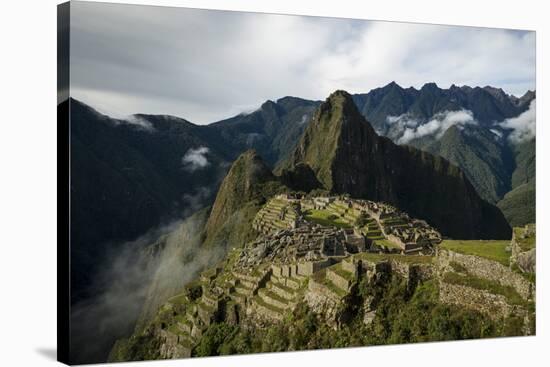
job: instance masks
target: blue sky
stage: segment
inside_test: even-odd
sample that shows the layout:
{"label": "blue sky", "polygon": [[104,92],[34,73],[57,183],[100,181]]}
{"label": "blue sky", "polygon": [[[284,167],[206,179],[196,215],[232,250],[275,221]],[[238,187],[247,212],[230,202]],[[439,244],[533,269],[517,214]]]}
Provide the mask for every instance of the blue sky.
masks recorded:
{"label": "blue sky", "polygon": [[535,88],[535,33],[511,30],[311,17],[200,10],[179,8],[80,2],[72,2],[71,18],[71,96],[91,105],[102,112],[121,117],[136,113],[172,114],[202,125],[259,107],[263,101],[290,95],[311,99],[323,99],[335,89],[344,89],[351,93],[362,93],[394,81],[404,87],[420,87],[427,82],[436,82],[440,87],[448,88],[451,84],[477,86],[493,85],[517,96]]}

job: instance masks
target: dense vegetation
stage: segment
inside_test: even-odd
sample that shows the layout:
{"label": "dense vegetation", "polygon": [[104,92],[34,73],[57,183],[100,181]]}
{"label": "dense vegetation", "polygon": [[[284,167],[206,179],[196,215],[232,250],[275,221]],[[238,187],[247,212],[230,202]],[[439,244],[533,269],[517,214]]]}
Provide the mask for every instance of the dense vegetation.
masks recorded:
{"label": "dense vegetation", "polygon": [[292,315],[279,324],[272,325],[266,328],[245,328],[224,323],[216,323],[209,327],[193,352],[195,356],[203,356],[296,350],[317,349],[370,345],[378,345],[481,338],[503,336],[522,335],[522,322],[511,317],[501,322],[492,321],[489,317],[474,311],[443,305],[438,302],[437,285],[435,281],[426,282],[411,292],[403,280],[395,278],[388,282],[374,287],[365,284],[360,284],[355,301],[357,305],[366,297],[374,297],[377,301],[377,313],[372,323],[367,326],[362,322],[363,314],[358,312],[338,330],[328,327],[326,323],[308,309],[306,303],[301,303]]}

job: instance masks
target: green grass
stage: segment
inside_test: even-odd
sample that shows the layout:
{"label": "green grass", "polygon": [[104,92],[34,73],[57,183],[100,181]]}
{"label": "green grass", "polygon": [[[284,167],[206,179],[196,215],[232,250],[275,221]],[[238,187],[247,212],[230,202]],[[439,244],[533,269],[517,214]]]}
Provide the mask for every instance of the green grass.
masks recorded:
{"label": "green grass", "polygon": [[274,282],[272,282],[273,287],[275,287],[280,289],[287,293],[292,294],[296,293],[295,292],[293,288],[287,286],[280,283]]}
{"label": "green grass", "polygon": [[306,220],[320,224],[324,226],[329,226],[343,228],[351,228],[351,225],[346,221],[339,217],[334,218],[334,214],[327,210],[316,210],[312,209],[307,211],[305,215]]}
{"label": "green grass", "polygon": [[400,225],[407,224],[402,218],[387,218],[389,219],[382,220],[382,223],[385,225],[390,226],[396,226]]}
{"label": "green grass", "polygon": [[322,284],[328,288],[331,292],[335,294],[340,298],[344,298],[347,294],[347,292],[343,290],[338,287],[328,279],[326,277],[324,280],[323,278]]}
{"label": "green grass", "polygon": [[379,234],[369,234],[368,232],[367,237],[368,239],[375,240],[384,240],[385,238],[381,233]]}
{"label": "green grass", "polygon": [[280,296],[274,292],[265,288],[262,289],[262,294],[269,298],[273,299],[279,302],[284,304],[288,304],[289,302],[288,300]]}
{"label": "green grass", "polygon": [[279,314],[284,314],[284,310],[283,309],[267,303],[260,298],[259,296],[256,296],[253,298],[256,303]]}
{"label": "green grass", "polygon": [[528,302],[521,297],[513,287],[509,286],[504,286],[494,281],[477,277],[470,275],[464,275],[452,272],[449,272],[444,275],[444,281],[451,284],[461,285],[482,290],[486,290],[494,294],[499,294],[505,297],[510,304],[514,305],[527,306]]}
{"label": "green grass", "polygon": [[392,260],[406,263],[411,264],[427,264],[432,263],[433,257],[431,256],[411,255],[389,254],[364,253],[363,253],[355,255],[356,258],[369,261],[376,262],[387,260]]}
{"label": "green grass", "polygon": [[511,241],[503,240],[444,240],[440,245],[441,248],[468,255],[474,255],[498,262],[506,266],[510,265],[509,262],[510,253],[505,251],[505,249]]}
{"label": "green grass", "polygon": [[388,248],[393,248],[401,250],[403,249],[397,244],[391,241],[384,239],[381,240],[376,240],[376,244],[379,245],[384,246]]}
{"label": "green grass", "polygon": [[354,277],[354,274],[347,271],[343,269],[342,268],[341,264],[336,264],[330,268],[331,270],[341,277],[349,281],[353,281]]}

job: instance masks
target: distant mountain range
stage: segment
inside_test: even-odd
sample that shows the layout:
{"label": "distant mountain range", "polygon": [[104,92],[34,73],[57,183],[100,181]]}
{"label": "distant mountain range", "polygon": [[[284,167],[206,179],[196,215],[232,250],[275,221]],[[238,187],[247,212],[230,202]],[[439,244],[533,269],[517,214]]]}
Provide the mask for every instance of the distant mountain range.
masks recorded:
{"label": "distant mountain range", "polygon": [[[235,159],[246,150],[254,148],[270,168],[280,170],[291,161],[293,167],[300,166],[301,158],[296,152],[300,140],[321,102],[285,96],[277,101],[266,101],[258,110],[207,125],[196,125],[184,119],[171,116],[138,114],[124,120],[110,118],[71,98],[71,181],[73,260],[73,301],[88,297],[95,269],[112,244],[132,239],[176,216],[188,215],[197,209],[212,203],[222,179]],[[456,87],[441,89],[431,82],[418,90],[391,83],[368,93],[351,95],[357,111],[372,125],[373,131],[367,133],[367,127],[359,129],[365,140],[375,132],[390,139],[379,137],[380,146],[391,147],[393,161],[415,156],[412,161],[434,166],[437,162],[415,150],[395,146],[390,140],[402,144],[406,128],[414,134],[406,143],[446,159],[460,167],[479,196],[502,209],[508,221],[515,225],[534,221],[535,138],[513,144],[509,138],[511,132],[498,123],[527,112],[535,96],[533,91],[519,98],[507,95],[501,90],[489,87],[482,88]],[[357,178],[346,167],[341,173],[371,184],[370,174],[384,171],[390,185],[383,194],[384,187],[362,191],[361,196],[379,195],[378,199],[395,200],[400,203],[403,188],[396,189],[396,180],[386,168],[373,171],[357,172]],[[323,166],[320,162],[315,177],[305,170],[292,170],[293,174],[310,180],[309,185],[315,185]],[[359,149],[356,159],[372,162],[371,151]],[[410,204],[409,209],[414,216],[423,211],[418,204]],[[458,185],[470,197],[476,193],[465,184]],[[337,153],[336,160],[351,169],[354,163],[343,161]],[[329,149],[329,145],[321,142],[318,149]],[[349,138],[355,142],[354,131],[349,131]],[[421,182],[416,182],[410,187],[421,188]],[[448,117],[449,111],[462,114]],[[453,171],[450,165],[444,171]],[[386,158],[378,153],[380,159]]]}
{"label": "distant mountain range", "polygon": [[[289,159],[281,165],[288,170],[295,170],[297,165],[301,171],[310,169],[319,182],[321,187],[332,193],[348,194],[352,197],[391,203],[414,216],[425,219],[448,237],[465,239],[505,239],[511,237],[511,230],[500,210],[480,198],[473,187],[460,169],[440,157],[429,154],[413,147],[397,145],[387,138],[378,136],[372,127],[359,112],[351,96],[346,91],[336,91],[318,109]],[[296,188],[301,189],[299,181]]]}

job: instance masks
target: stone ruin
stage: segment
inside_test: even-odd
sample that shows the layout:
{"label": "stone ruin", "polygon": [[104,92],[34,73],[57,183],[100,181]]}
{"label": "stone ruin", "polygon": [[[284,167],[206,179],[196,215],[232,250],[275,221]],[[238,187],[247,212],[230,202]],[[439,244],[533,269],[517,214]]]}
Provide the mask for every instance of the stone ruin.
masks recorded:
{"label": "stone ruin", "polygon": [[[317,237],[316,232],[322,236],[325,230],[318,226],[312,226],[305,218],[303,214],[310,210],[326,210],[347,223],[352,229],[345,229],[342,234],[348,249],[353,252],[360,252],[370,250],[379,251],[380,247],[375,241],[382,239],[390,242],[403,253],[432,253],[435,246],[441,242],[442,238],[441,234],[423,220],[411,218],[405,213],[388,204],[366,200],[351,199],[344,196],[322,196],[310,198],[305,198],[297,194],[282,194],[269,201],[258,213],[253,222],[254,229],[265,235],[272,235],[282,230],[303,228],[297,231],[312,232],[312,237]],[[357,221],[361,216],[367,219],[367,224],[363,227],[357,226]]]}
{"label": "stone ruin", "polygon": [[270,234],[260,236],[254,241],[245,246],[238,261],[238,266],[247,267],[256,267],[262,263],[277,264],[287,264],[308,261],[319,261],[334,257],[341,258],[357,252],[359,246],[360,238],[341,229],[325,227],[305,222],[300,227],[281,230]]}

